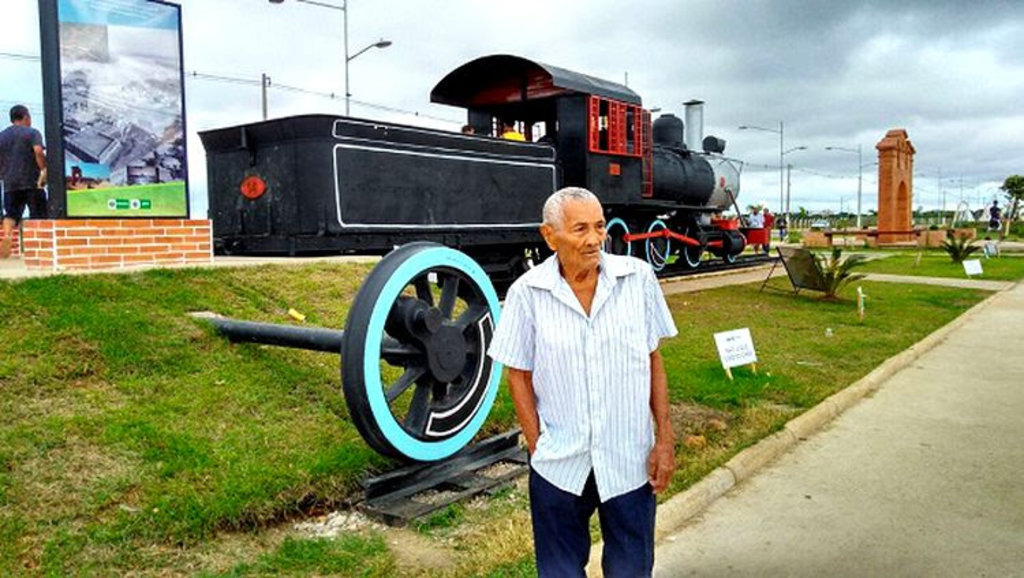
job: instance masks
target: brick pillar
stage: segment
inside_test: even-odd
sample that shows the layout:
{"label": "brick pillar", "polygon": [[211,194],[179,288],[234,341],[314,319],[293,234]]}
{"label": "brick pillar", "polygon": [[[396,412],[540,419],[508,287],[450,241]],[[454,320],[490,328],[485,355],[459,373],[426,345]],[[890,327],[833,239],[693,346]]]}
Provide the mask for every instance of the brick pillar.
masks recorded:
{"label": "brick pillar", "polygon": [[91,270],[114,269],[144,265],[180,265],[212,263],[212,226],[210,220],[168,219],[62,219],[58,220],[25,220],[23,245],[25,265],[30,269],[67,270]]}
{"label": "brick pillar", "polygon": [[[876,146],[878,153],[878,231],[910,231],[912,227],[913,167],[913,157],[916,152],[904,129],[891,129]],[[877,237],[880,244],[913,241],[915,236],[909,233],[891,234],[882,234]]]}

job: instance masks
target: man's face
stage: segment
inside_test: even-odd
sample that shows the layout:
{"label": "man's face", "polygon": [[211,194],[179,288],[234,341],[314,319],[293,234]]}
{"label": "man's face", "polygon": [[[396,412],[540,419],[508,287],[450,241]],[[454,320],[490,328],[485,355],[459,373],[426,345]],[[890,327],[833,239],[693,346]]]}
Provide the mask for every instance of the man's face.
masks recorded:
{"label": "man's face", "polygon": [[571,200],[564,205],[564,213],[562,225],[556,228],[548,225],[542,225],[541,232],[549,248],[556,252],[563,268],[575,272],[598,267],[600,260],[600,251],[606,235],[604,214],[600,203],[593,201]]}

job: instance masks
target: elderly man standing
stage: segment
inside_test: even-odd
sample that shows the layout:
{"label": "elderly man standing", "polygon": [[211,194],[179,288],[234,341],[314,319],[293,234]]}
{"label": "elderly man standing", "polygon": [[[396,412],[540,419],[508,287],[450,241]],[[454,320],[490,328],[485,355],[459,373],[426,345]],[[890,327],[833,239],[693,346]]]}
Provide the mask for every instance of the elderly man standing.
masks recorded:
{"label": "elderly man standing", "polygon": [[655,494],[665,488],[675,470],[674,435],[670,421],[666,376],[658,349],[661,338],[675,336],[676,328],[651,267],[637,259],[602,253],[606,222],[599,199],[584,188],[565,188],[554,193],[544,204],[541,233],[554,255],[522,276],[511,287],[488,355],[505,366],[517,415],[530,453],[530,499],[537,566],[540,576],[583,576],[590,549],[589,519],[598,511],[604,541],[603,564],[604,576],[650,576],[653,567]]}

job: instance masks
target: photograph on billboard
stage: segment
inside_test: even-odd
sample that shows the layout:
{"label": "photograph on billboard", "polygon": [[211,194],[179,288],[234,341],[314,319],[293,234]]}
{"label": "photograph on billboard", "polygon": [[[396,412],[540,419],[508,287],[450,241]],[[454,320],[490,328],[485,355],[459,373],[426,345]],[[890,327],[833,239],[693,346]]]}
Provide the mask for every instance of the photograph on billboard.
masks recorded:
{"label": "photograph on billboard", "polygon": [[67,210],[67,217],[188,217],[184,111],[179,6],[151,0],[58,0],[62,133]]}

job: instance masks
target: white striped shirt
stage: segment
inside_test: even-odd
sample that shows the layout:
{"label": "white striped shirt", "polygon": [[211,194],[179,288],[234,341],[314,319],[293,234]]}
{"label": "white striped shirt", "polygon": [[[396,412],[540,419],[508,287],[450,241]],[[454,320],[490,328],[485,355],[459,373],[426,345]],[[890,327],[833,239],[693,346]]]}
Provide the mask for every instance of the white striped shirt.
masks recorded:
{"label": "white striped shirt", "polygon": [[635,258],[602,254],[599,275],[589,317],[561,273],[555,255],[519,278],[510,289],[488,353],[497,363],[531,372],[541,433],[530,463],[536,472],[556,487],[579,496],[592,469],[602,502],[639,488],[648,481],[646,463],[654,442],[652,414],[650,406],[651,376],[649,354],[657,349],[661,338],[677,335],[676,328],[651,266]]}

